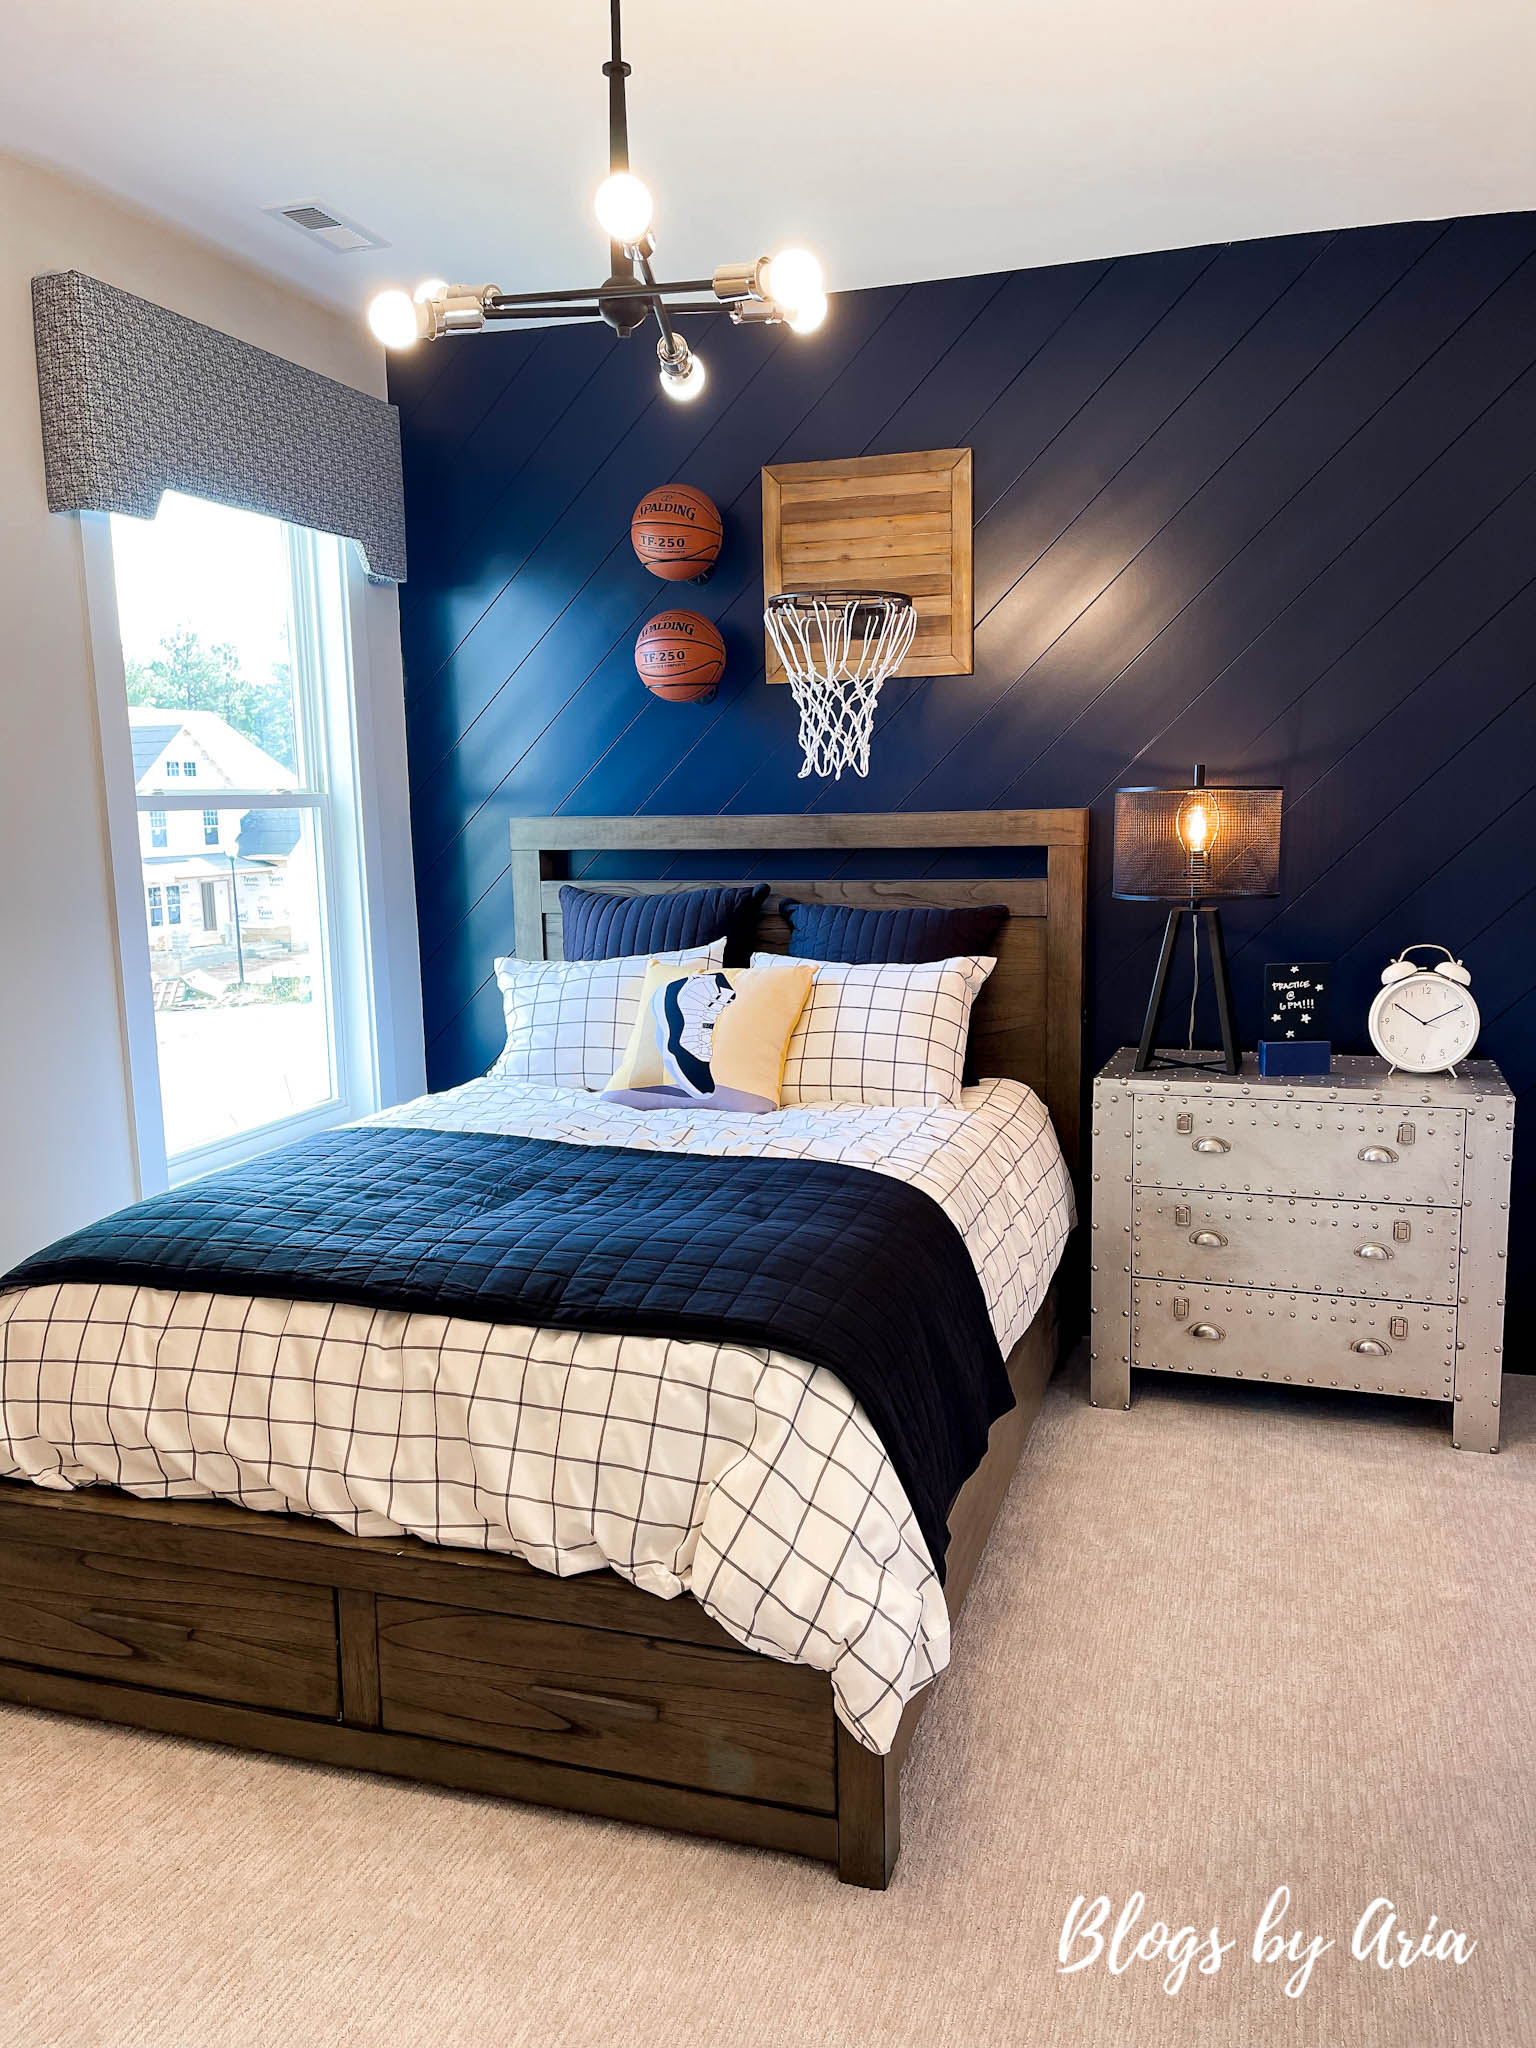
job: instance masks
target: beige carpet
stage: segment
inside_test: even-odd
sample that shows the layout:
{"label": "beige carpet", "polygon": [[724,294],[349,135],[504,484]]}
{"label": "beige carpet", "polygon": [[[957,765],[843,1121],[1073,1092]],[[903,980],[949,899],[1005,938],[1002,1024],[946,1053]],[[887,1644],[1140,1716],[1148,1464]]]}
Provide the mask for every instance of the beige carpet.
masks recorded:
{"label": "beige carpet", "polygon": [[[964,1617],[956,1659],[908,1762],[904,1859],[886,1896],[843,1889],[819,1866],[7,1710],[0,1717],[4,1881],[0,1901],[0,2041],[31,2047],[457,2048],[466,2043],[671,2048],[671,2044],[1116,2044],[1316,2044],[1316,2048],[1526,2048],[1536,2041],[1536,1378],[1509,1386],[1503,1454],[1454,1454],[1435,1410],[1170,1381],[1141,1382],[1130,1413],[1093,1412],[1076,1373],[1051,1392]],[[1139,1890],[1146,1913],[1238,1939],[1217,1973],[1163,1992],[1164,1965],[1056,1974],[1056,1944],[1072,1897]],[[1416,1937],[1431,1913],[1477,1940],[1471,1959],[1386,1970],[1348,1954],[1354,1922],[1377,1894],[1391,1898]],[[1278,1884],[1293,1888],[1285,1929],[1333,1938],[1298,2001],[1248,1953],[1258,1912]]]}

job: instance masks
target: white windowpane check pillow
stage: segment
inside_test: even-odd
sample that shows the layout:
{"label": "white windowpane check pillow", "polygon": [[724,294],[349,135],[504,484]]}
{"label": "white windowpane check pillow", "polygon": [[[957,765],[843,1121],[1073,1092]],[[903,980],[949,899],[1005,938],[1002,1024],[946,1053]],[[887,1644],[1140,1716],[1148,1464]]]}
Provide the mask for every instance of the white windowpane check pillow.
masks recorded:
{"label": "white windowpane check pillow", "polygon": [[[972,1004],[996,962],[992,957],[970,956],[919,964],[821,964],[788,1048],[781,1099],[783,1106],[831,1102],[892,1106],[931,1106],[957,1101],[961,1089]],[[798,964],[792,956],[754,952],[753,968]]]}
{"label": "white windowpane check pillow", "polygon": [[580,962],[541,962],[508,957],[494,961],[507,1027],[506,1045],[489,1071],[492,1077],[518,1079],[571,1088],[603,1089],[622,1059],[635,1021],[646,972],[652,959],[710,970],[723,967],[725,940],[675,951]]}

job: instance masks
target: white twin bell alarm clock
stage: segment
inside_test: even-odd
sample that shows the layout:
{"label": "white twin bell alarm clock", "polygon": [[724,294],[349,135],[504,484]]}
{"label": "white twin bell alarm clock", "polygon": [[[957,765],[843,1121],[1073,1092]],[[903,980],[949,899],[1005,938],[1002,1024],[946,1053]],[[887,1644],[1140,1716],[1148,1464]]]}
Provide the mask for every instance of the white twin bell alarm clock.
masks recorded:
{"label": "white twin bell alarm clock", "polygon": [[[1445,947],[1423,944],[1408,946],[1382,971],[1382,988],[1374,998],[1368,1017],[1369,1036],[1382,1057],[1395,1069],[1424,1074],[1453,1069],[1470,1054],[1480,1032],[1480,1013],[1470,991],[1470,973]],[[1446,955],[1431,967],[1416,966],[1407,956],[1425,949]]]}

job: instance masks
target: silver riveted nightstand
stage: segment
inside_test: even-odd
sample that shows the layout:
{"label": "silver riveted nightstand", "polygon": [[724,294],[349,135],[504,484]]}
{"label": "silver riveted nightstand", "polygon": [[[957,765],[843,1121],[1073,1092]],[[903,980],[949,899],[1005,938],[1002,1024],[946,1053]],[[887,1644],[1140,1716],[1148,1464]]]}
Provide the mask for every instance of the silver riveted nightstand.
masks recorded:
{"label": "silver riveted nightstand", "polygon": [[1099,1407],[1129,1407],[1131,1367],[1386,1393],[1452,1403],[1452,1438],[1458,1447],[1495,1452],[1498,1442],[1514,1098],[1493,1062],[1467,1061],[1455,1077],[1394,1074],[1376,1057],[1336,1056],[1329,1076],[1264,1079],[1245,1058],[1240,1074],[1192,1069],[1133,1072],[1134,1052],[1126,1048],[1105,1067],[1092,1086],[1092,1402]]}

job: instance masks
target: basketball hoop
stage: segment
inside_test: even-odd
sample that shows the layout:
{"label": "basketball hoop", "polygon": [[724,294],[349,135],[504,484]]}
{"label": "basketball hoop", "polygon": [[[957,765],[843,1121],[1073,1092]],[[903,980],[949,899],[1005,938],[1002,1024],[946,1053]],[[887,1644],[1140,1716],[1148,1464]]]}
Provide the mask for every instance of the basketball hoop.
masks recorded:
{"label": "basketball hoop", "polygon": [[867,777],[871,730],[881,684],[906,655],[916,630],[916,609],[910,596],[895,592],[787,591],[768,597],[764,622],[787,674],[800,717],[800,742],[805,756],[800,775],[839,778],[846,766]]}

